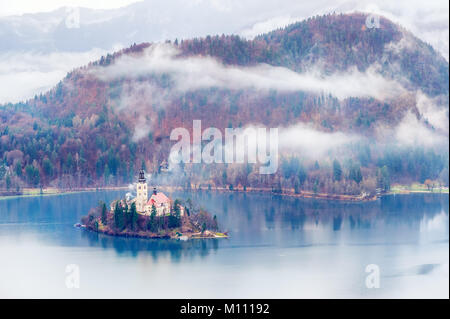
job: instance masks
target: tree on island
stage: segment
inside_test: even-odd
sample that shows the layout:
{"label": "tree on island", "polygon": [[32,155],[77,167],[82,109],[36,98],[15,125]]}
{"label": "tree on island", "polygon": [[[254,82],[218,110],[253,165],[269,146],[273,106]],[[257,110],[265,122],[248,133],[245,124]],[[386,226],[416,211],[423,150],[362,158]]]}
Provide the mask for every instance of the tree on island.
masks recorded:
{"label": "tree on island", "polygon": [[205,231],[207,227],[205,222],[203,222],[201,231],[202,235]]}
{"label": "tree on island", "polygon": [[168,216],[168,227],[171,228],[176,228],[181,226],[181,222],[180,217],[172,214]]}
{"label": "tree on island", "polygon": [[124,220],[124,216],[122,207],[119,205],[119,201],[117,201],[114,210],[114,220],[115,226],[118,230],[122,230],[123,229],[125,225]]}
{"label": "tree on island", "polygon": [[147,226],[147,230],[148,230],[151,232],[156,233],[159,229],[158,225],[156,221],[156,213],[157,213],[155,205],[153,203],[151,210],[150,218],[149,218]]}
{"label": "tree on island", "polygon": [[130,226],[133,231],[137,229],[137,225],[138,217],[139,217],[137,212],[135,203],[134,202],[131,204],[130,213],[129,212],[131,220],[130,222]]}
{"label": "tree on island", "polygon": [[217,217],[218,216],[214,215],[213,220],[213,224],[212,228],[215,232],[216,231],[218,230],[218,226]]}
{"label": "tree on island", "polygon": [[174,202],[173,209],[173,213],[174,211],[175,215],[178,215],[179,217],[180,213],[180,209],[181,201],[178,199],[177,198]]}
{"label": "tree on island", "polygon": [[103,225],[106,225],[107,223],[107,211],[106,204],[104,202],[100,201],[101,211],[101,221]]}
{"label": "tree on island", "polygon": [[428,190],[429,191],[433,192],[433,188],[435,187],[435,183],[431,180],[430,179],[426,179],[424,183]]}
{"label": "tree on island", "polygon": [[180,206],[179,208],[180,202],[181,201],[177,199],[176,201],[175,199],[173,210],[174,213],[169,215],[168,218],[168,227],[171,228],[176,228],[181,226],[180,211]]}

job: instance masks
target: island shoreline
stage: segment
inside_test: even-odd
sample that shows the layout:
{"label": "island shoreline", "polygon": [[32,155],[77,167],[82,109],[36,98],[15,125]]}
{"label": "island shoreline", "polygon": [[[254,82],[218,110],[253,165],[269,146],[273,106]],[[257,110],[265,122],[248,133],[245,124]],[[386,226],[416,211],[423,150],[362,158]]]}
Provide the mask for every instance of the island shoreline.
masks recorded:
{"label": "island shoreline", "polygon": [[172,236],[168,234],[164,235],[156,235],[132,233],[110,232],[101,230],[99,229],[97,230],[90,227],[86,227],[85,225],[81,225],[81,228],[85,231],[104,235],[114,237],[132,238],[147,239],[153,239],[157,240],[162,239],[169,239],[185,241],[181,237],[185,236],[188,240],[197,239],[216,239],[229,238],[228,234],[223,234],[223,236],[219,236],[215,233],[212,234],[215,236],[198,236],[197,233],[189,234],[184,234],[180,232],[181,236]]}

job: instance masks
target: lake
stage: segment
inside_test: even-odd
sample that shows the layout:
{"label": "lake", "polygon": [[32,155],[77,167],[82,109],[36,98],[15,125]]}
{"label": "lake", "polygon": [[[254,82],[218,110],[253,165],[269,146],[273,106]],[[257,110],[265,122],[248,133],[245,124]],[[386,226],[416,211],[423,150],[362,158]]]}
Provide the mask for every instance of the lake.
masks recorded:
{"label": "lake", "polygon": [[[191,199],[217,216],[221,228],[230,232],[229,239],[203,239],[183,241],[110,237],[73,227],[76,222],[101,200],[108,202],[124,195],[126,191],[102,191],[49,196],[1,199],[0,204],[0,298],[267,298],[449,298],[449,196],[445,194],[390,195],[373,202],[355,203],[293,198],[259,194],[200,192],[189,193],[179,192],[171,194],[172,198]],[[79,278],[79,288],[66,284],[69,278]]]}

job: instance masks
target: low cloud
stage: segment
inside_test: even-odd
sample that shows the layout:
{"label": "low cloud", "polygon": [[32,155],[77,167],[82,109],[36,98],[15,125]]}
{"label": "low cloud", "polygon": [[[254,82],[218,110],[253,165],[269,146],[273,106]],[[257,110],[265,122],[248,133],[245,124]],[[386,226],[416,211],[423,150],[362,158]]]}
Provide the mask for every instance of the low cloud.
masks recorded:
{"label": "low cloud", "polygon": [[419,120],[416,115],[411,112],[408,112],[399,123],[396,127],[392,128],[379,126],[377,129],[377,139],[380,143],[387,144],[393,144],[401,146],[435,148],[440,148],[444,147],[444,149],[448,148],[449,139],[447,134],[426,125],[426,124],[423,120]]}
{"label": "low cloud", "polygon": [[411,146],[421,146],[430,147],[442,145],[448,144],[448,137],[443,136],[434,130],[429,128],[422,122],[418,120],[416,116],[411,113],[408,113],[399,124],[396,129],[395,135],[396,141],[402,145]]}
{"label": "low cloud", "polygon": [[94,49],[87,52],[80,53],[68,52],[56,52],[48,54],[32,52],[12,53],[14,52],[0,54],[0,103],[17,102],[31,98],[37,94],[44,93],[58,83],[70,71],[99,58],[107,52],[99,49]]}
{"label": "low cloud", "polygon": [[315,129],[308,124],[298,123],[300,124],[280,129],[279,133],[280,149],[290,153],[299,153],[306,157],[317,158],[331,152],[338,150],[344,146],[361,140],[361,137],[353,134],[346,134],[342,132],[326,132]]}
{"label": "low cloud", "polygon": [[[362,137],[355,134],[351,134],[340,132],[327,132],[316,129],[312,125],[305,123],[297,123],[297,124],[285,127],[278,127],[278,148],[279,154],[287,154],[315,160],[316,159],[323,159],[324,157],[337,156],[351,144],[361,141]],[[258,140],[257,148],[261,147],[264,143],[268,144],[269,132],[270,128],[266,128],[267,132],[266,139]],[[256,129],[258,126],[253,125],[246,128]]]}
{"label": "low cloud", "polygon": [[[363,138],[355,134],[349,134],[341,132],[329,132],[321,131],[306,123],[296,123],[298,124],[284,127],[266,127],[263,125],[253,124],[241,129],[235,127],[233,130],[236,134],[235,140],[225,138],[227,134],[226,130],[221,132],[223,139],[223,153],[231,152],[235,154],[237,158],[243,159],[247,157],[251,154],[255,154],[261,150],[264,154],[276,149],[281,154],[289,154],[311,159],[318,159],[331,154],[336,155],[349,145],[361,141]],[[277,144],[273,150],[272,141]],[[277,131],[272,138],[271,134]]]}
{"label": "low cloud", "polygon": [[147,82],[131,82],[133,83],[123,82],[120,87],[120,92],[118,96],[109,100],[110,101],[114,111],[118,114],[122,112],[127,113],[127,117],[131,115],[134,119],[135,125],[132,139],[136,142],[149,135],[156,123],[156,120],[154,116],[150,116],[151,111],[157,111],[166,107],[170,101],[172,96],[168,90],[162,90]]}
{"label": "low cloud", "polygon": [[294,18],[289,15],[280,16],[271,18],[267,20],[261,21],[256,23],[250,27],[245,29],[240,32],[240,36],[250,40],[257,36],[271,31],[276,29],[285,27],[293,23],[298,22],[299,19]]}
{"label": "low cloud", "polygon": [[440,97],[430,98],[426,95],[420,91],[418,91],[416,97],[416,105],[423,118],[430,124],[435,128],[448,135],[449,131],[449,116],[448,99],[447,102],[440,101]]}
{"label": "low cloud", "polygon": [[340,99],[344,99],[348,97],[374,97],[382,100],[396,96],[404,90],[400,84],[394,81],[386,79],[376,72],[375,66],[362,73],[355,69],[345,73],[337,73],[330,76],[322,76],[319,71],[311,71],[307,73],[298,73],[283,67],[276,67],[265,64],[248,67],[226,66],[211,57],[178,57],[178,50],[170,44],[156,44],[146,50],[143,56],[136,57],[132,56],[124,56],[120,58],[112,65],[106,68],[97,68],[91,71],[95,75],[104,80],[111,80],[123,77],[137,77],[150,74],[170,74],[177,90],[184,91],[213,87],[217,87],[229,89],[240,89],[251,88],[261,90],[267,90],[274,89],[287,92],[292,91],[305,91],[317,93],[329,93]]}

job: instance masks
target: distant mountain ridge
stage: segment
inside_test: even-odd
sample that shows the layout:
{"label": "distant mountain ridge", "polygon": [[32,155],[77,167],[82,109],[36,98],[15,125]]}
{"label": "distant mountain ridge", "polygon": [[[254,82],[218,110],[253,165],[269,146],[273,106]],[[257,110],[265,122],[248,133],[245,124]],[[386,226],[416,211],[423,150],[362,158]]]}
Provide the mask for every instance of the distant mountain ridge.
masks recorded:
{"label": "distant mountain ridge", "polygon": [[[206,31],[215,32],[235,33],[247,25],[249,18],[245,19],[234,16],[229,12],[217,10],[212,3],[206,2],[199,5],[181,0],[173,0],[169,3],[147,0],[138,2],[116,9],[94,9],[79,7],[62,7],[53,11],[15,16],[0,17],[0,53],[9,51],[18,52],[30,50],[40,52],[66,51],[77,52],[87,51],[96,48],[108,50],[118,46],[125,46],[146,41],[163,41],[167,38],[187,38],[191,35],[206,35]],[[226,23],[231,17],[235,18],[233,26]]]}

